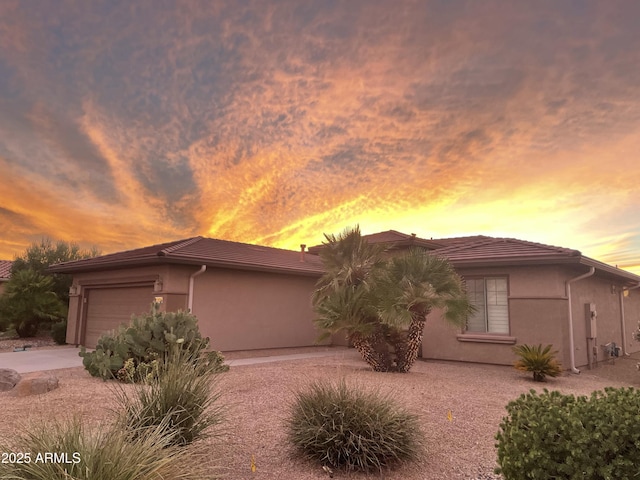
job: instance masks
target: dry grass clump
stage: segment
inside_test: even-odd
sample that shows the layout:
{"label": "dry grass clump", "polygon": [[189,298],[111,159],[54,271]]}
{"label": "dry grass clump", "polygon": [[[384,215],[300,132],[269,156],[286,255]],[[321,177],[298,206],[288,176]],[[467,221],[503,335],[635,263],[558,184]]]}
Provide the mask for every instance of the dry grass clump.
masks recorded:
{"label": "dry grass clump", "polygon": [[190,351],[174,349],[160,365],[157,375],[149,376],[146,381],[132,390],[117,389],[116,394],[119,406],[117,410],[120,424],[125,428],[135,433],[166,424],[173,434],[170,443],[178,445],[186,445],[204,436],[209,428],[220,424],[224,417],[224,408],[220,401],[220,392],[216,386],[216,373],[220,367],[203,354],[195,357]]}
{"label": "dry grass clump", "polygon": [[[174,445],[174,434],[168,427],[168,419],[156,427],[131,431],[112,426],[87,429],[77,416],[66,422],[54,422],[25,430],[18,438],[19,451],[29,455],[28,461],[23,456],[23,463],[0,463],[0,478],[26,480],[136,480],[195,479],[206,478],[193,450],[178,447]],[[46,455],[56,454],[57,458]]]}
{"label": "dry grass clump", "polygon": [[417,416],[410,413],[401,407],[389,396],[376,391],[369,392],[356,385],[349,385],[343,380],[339,382],[315,381],[306,389],[297,393],[288,422],[288,432],[291,443],[308,458],[329,467],[361,471],[381,470],[417,458],[422,448],[422,434]]}

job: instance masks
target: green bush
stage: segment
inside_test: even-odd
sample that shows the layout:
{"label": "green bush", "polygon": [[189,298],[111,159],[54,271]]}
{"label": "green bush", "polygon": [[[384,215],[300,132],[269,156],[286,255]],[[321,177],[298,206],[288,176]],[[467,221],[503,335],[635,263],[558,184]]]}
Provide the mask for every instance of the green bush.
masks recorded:
{"label": "green bush", "polygon": [[545,381],[547,376],[554,377],[561,375],[562,371],[561,365],[555,358],[555,352],[551,352],[552,345],[547,345],[544,349],[541,345],[531,346],[525,344],[514,347],[514,352],[521,358],[514,364],[515,368],[521,371],[532,372],[535,381]]}
{"label": "green bush", "polygon": [[53,339],[57,344],[62,345],[66,344],[66,338],[67,322],[68,321],[65,320],[55,323],[51,326],[51,335]]}
{"label": "green bush", "polygon": [[325,466],[350,470],[368,471],[379,470],[416,458],[422,449],[422,434],[419,427],[418,418],[401,408],[387,395],[365,392],[349,386],[343,381],[335,385],[330,383],[318,382],[311,384],[307,390],[297,393],[287,425],[288,437],[293,446],[306,457]]}
{"label": "green bush", "polygon": [[[148,313],[133,317],[130,324],[121,326],[116,330],[105,334],[100,337],[93,352],[88,352],[83,347],[79,355],[83,357],[83,364],[90,374],[105,379],[118,378],[124,380],[141,378],[146,375],[139,374],[153,368],[154,360],[162,360],[172,348],[177,347],[188,352],[194,359],[209,346],[209,339],[202,337],[199,331],[196,317],[188,312],[159,312],[153,309]],[[121,371],[128,360],[126,371]],[[224,360],[218,351],[217,356]],[[225,367],[221,362],[221,370]]]}
{"label": "green bush", "polygon": [[501,473],[506,480],[546,480],[550,479],[583,480],[630,480],[639,478],[638,453],[640,446],[640,431],[637,420],[640,409],[640,391],[630,388],[608,388],[603,391],[593,392],[590,398],[545,391],[540,396],[533,390],[506,405],[508,416],[502,419],[496,445],[499,465],[495,473]]}
{"label": "green bush", "polygon": [[[29,453],[31,462],[15,463],[0,463],[0,478],[32,480],[148,480],[177,479],[196,479],[207,478],[194,452],[188,449],[173,446],[173,437],[166,424],[139,432],[135,435],[130,431],[110,426],[88,431],[82,424],[78,418],[68,421],[46,425],[42,424],[22,430],[18,435],[16,446],[10,449],[3,446],[0,450]],[[44,457],[38,461],[38,454],[43,455],[47,452],[66,455],[55,460],[43,461]]]}
{"label": "green bush", "polygon": [[120,419],[122,427],[133,432],[143,431],[166,423],[172,434],[171,444],[186,445],[204,436],[207,428],[221,424],[225,408],[219,402],[220,392],[215,388],[217,368],[204,353],[194,359],[190,352],[176,348],[161,362],[156,361],[155,370],[147,373],[144,384],[136,386],[132,391],[121,389],[117,395],[121,412]]}
{"label": "green bush", "polygon": [[66,308],[53,291],[53,278],[43,276],[32,270],[27,269],[14,272],[6,285],[5,290],[0,298],[0,314],[4,327],[15,328],[18,335],[22,338],[35,336],[41,324],[45,324],[59,321],[66,317]]}

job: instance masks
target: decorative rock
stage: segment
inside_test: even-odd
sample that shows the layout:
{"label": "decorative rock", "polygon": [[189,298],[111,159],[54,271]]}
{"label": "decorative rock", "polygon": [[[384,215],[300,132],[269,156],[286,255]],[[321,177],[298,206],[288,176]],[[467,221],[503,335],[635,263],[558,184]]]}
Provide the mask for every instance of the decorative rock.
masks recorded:
{"label": "decorative rock", "polygon": [[16,396],[25,396],[42,394],[58,388],[59,384],[58,378],[52,375],[39,374],[22,379],[16,386],[12,393],[15,393]]}
{"label": "decorative rock", "polygon": [[12,369],[0,369],[0,391],[7,391],[13,389],[16,384],[21,380],[21,375],[16,371]]}

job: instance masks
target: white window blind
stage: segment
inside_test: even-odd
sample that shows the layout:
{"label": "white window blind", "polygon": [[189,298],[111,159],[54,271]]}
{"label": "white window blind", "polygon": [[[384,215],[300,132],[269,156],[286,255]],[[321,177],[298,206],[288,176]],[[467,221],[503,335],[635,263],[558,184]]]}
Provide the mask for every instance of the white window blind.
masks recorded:
{"label": "white window blind", "polygon": [[486,277],[488,278],[472,279],[466,280],[467,292],[471,303],[475,306],[476,310],[473,314],[469,316],[467,323],[467,331],[472,332],[499,333],[509,334],[508,297],[507,278],[503,277]]}

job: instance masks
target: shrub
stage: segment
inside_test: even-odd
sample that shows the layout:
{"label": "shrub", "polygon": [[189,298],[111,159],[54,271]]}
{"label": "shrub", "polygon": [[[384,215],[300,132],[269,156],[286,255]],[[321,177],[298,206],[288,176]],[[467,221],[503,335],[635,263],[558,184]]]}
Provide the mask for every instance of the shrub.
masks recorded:
{"label": "shrub", "polygon": [[[202,337],[199,331],[196,317],[188,312],[159,312],[153,309],[149,313],[132,317],[130,325],[122,325],[116,330],[105,334],[100,337],[93,352],[88,352],[83,348],[80,353],[83,358],[83,364],[90,374],[104,379],[119,378],[123,380],[142,378],[138,370],[145,371],[153,368],[154,360],[162,360],[174,346],[188,352],[194,359],[208,346],[210,340]],[[134,374],[128,376],[126,371],[120,373],[128,359],[127,369]]]}
{"label": "shrub", "polygon": [[289,440],[303,455],[322,464],[323,466],[363,471],[379,470],[416,458],[422,447],[422,436],[417,417],[396,405],[388,395],[366,392],[347,386],[344,380],[336,385],[323,382],[312,383],[305,391],[297,393],[287,425]]}
{"label": "shrub", "polygon": [[640,391],[629,388],[608,388],[603,391],[593,392],[590,398],[545,391],[540,396],[533,390],[506,405],[508,416],[502,419],[496,445],[499,465],[495,473],[501,473],[506,480],[588,479],[593,480],[615,479],[620,480],[638,478],[637,452],[640,445],[640,431],[637,427],[637,414],[640,409]]}
{"label": "shrub", "polygon": [[66,316],[65,307],[52,290],[53,286],[53,281],[50,277],[46,277],[32,270],[27,269],[14,272],[7,283],[0,302],[0,315],[5,326],[14,327],[20,337],[31,337],[37,334],[39,326],[48,322],[58,322]]}
{"label": "shrub", "polygon": [[53,339],[57,344],[62,345],[66,344],[66,338],[67,322],[68,321],[65,320],[55,323],[51,326],[51,335]]}
{"label": "shrub", "polygon": [[516,369],[533,373],[533,379],[540,382],[545,381],[546,376],[555,377],[559,376],[562,372],[561,364],[553,356],[558,352],[551,352],[552,345],[548,345],[543,349],[541,344],[536,346],[530,346],[525,344],[514,347],[514,351],[520,358],[514,365]]}
{"label": "shrub", "polygon": [[[204,473],[192,450],[172,446],[172,435],[164,425],[144,431],[139,431],[137,436],[126,430],[111,427],[98,429],[92,432],[86,430],[78,418],[70,421],[45,425],[41,425],[23,430],[18,439],[17,450],[2,448],[2,451],[29,452],[31,461],[27,463],[0,463],[0,478],[9,478],[35,480],[147,480],[176,479],[201,479]],[[65,455],[54,461],[38,461],[38,454],[43,455],[48,452]]]}
{"label": "shrub", "polygon": [[161,361],[155,361],[155,368],[145,374],[144,384],[136,386],[132,393],[120,389],[117,396],[122,412],[120,418],[123,427],[133,432],[138,432],[147,428],[159,426],[166,423],[172,432],[172,444],[185,445],[203,436],[208,428],[220,424],[223,418],[223,408],[219,402],[220,393],[215,389],[216,365],[204,354],[194,359],[189,351],[176,349]]}

